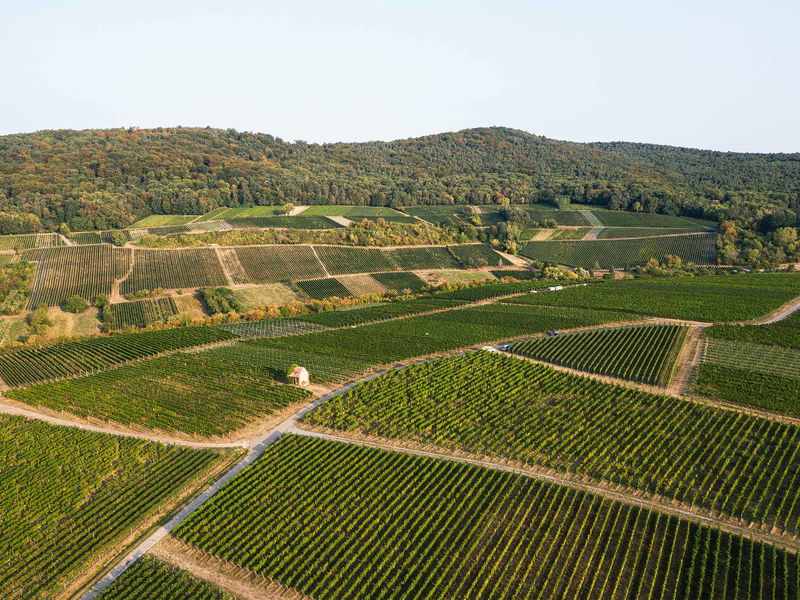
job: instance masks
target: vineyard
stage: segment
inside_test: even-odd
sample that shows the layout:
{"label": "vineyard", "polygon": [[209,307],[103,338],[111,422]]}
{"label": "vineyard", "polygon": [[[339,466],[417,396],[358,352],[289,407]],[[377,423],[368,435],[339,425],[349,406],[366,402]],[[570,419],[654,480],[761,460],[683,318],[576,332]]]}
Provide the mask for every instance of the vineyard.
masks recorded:
{"label": "vineyard", "polygon": [[387,255],[397,266],[395,270],[401,270],[405,271],[421,269],[456,269],[462,267],[451,251],[454,247],[431,246],[433,247],[404,247],[386,251]]}
{"label": "vineyard", "polygon": [[295,335],[328,329],[324,326],[310,321],[295,319],[268,319],[270,320],[243,322],[226,324],[216,326],[241,338],[264,338],[279,337],[287,335]]}
{"label": "vineyard", "polygon": [[474,268],[490,266],[500,267],[512,264],[485,244],[469,244],[467,245],[461,245],[449,246],[448,248],[460,265],[466,268]]}
{"label": "vineyard", "polygon": [[362,274],[360,275],[354,275],[338,277],[339,282],[346,287],[350,295],[354,297],[358,297],[368,294],[384,294],[389,290],[379,282],[375,278],[368,274]]}
{"label": "vineyard", "polygon": [[789,348],[800,349],[800,310],[784,319],[767,325],[720,325],[712,327],[706,330],[706,334],[710,338],[749,342],[758,344],[780,346]]}
{"label": "vineyard", "polygon": [[317,246],[316,251],[329,273],[335,275],[349,273],[363,273],[379,271],[393,271],[399,269],[386,251],[375,248],[365,248],[334,246]]}
{"label": "vineyard", "polygon": [[227,218],[225,222],[233,228],[277,228],[300,229],[329,229],[342,228],[343,226],[336,222],[321,216],[315,216],[299,215],[297,216],[248,217]]}
{"label": "vineyard", "polygon": [[658,396],[562,372],[514,358],[486,352],[479,352],[407,367],[363,383],[324,404],[305,418],[309,424],[389,438],[397,438],[546,468],[625,486],[641,493],[679,501],[735,519],[741,519],[796,535],[800,528],[800,427],[665,396]]}
{"label": "vineyard", "polygon": [[4,484],[0,489],[0,511],[2,550],[0,554],[0,591],[4,598],[25,599],[52,597],[63,579],[69,576],[90,572],[88,565],[156,508],[225,455],[216,451],[191,449],[58,427],[14,417],[0,416],[0,467]]}
{"label": "vineyard", "polygon": [[410,300],[390,302],[361,308],[321,312],[297,317],[305,321],[335,327],[341,327],[355,325],[384,320],[421,313],[458,307],[466,302],[461,301],[422,297]]}
{"label": "vineyard", "polygon": [[598,239],[612,239],[636,237],[648,237],[673,234],[684,234],[689,232],[698,230],[700,228],[690,229],[645,227],[606,227],[599,232]]}
{"label": "vineyard", "polygon": [[308,246],[256,246],[254,247],[242,247],[236,248],[236,253],[251,283],[270,283],[291,280],[324,277],[325,273],[312,248]]}
{"label": "vineyard", "polygon": [[800,294],[800,274],[790,273],[767,273],[731,276],[702,276],[687,278],[664,278],[623,280],[561,290],[555,293],[525,295],[506,301],[534,305],[552,305],[566,307],[598,308],[671,318],[714,322],[747,320],[757,318],[777,308]]}
{"label": "vineyard", "polygon": [[164,352],[208,344],[234,338],[234,334],[212,327],[189,327],[101,337],[38,348],[28,348],[0,353],[0,378],[10,386],[19,386],[96,372],[139,359],[157,355]]}
{"label": "vineyard", "polygon": [[327,298],[334,297],[342,298],[351,296],[351,293],[341,282],[334,278],[328,278],[324,279],[320,279],[296,282],[297,286],[308,296],[314,299],[322,300]]}
{"label": "vineyard", "polygon": [[227,434],[306,398],[309,392],[299,388],[275,383],[265,377],[257,368],[222,360],[204,353],[177,353],[172,355],[139,362],[86,377],[64,380],[8,391],[7,396],[32,405],[122,424],[203,436],[218,436]]}
{"label": "vineyard", "polygon": [[686,235],[617,240],[595,240],[563,242],[559,241],[530,241],[520,250],[522,255],[535,260],[589,269],[597,263],[603,268],[615,267],[619,268],[647,263],[651,257],[663,262],[668,255],[679,256],[683,261],[703,265],[714,264],[716,255],[715,234],[688,234]]}
{"label": "vineyard", "polygon": [[100,295],[107,295],[111,293],[114,280],[122,276],[127,270],[130,258],[130,250],[115,248],[108,245],[91,245],[87,246],[57,247],[23,251],[22,259],[37,262],[37,266],[33,289],[28,306],[30,310],[42,303],[51,306],[62,304],[68,297],[76,294],[90,301]]}
{"label": "vineyard", "polygon": [[134,223],[131,227],[134,228],[143,228],[165,226],[170,226],[187,224],[196,219],[199,218],[199,215],[157,215],[150,215]]}
{"label": "vineyard", "polygon": [[652,213],[639,213],[627,211],[611,211],[593,207],[592,212],[599,220],[603,226],[612,227],[621,227],[642,228],[646,227],[692,229],[697,230],[707,227],[716,228],[716,222],[698,220],[675,216]]}
{"label": "vineyard", "polygon": [[108,588],[98,596],[98,600],[174,600],[178,598],[196,600],[236,600],[234,597],[222,591],[211,583],[197,579],[185,571],[149,556],[143,556],[128,569]]}
{"label": "vineyard", "polygon": [[214,249],[206,248],[197,249],[161,250],[135,249],[133,269],[129,276],[121,282],[120,292],[127,295],[142,290],[188,288],[186,289],[208,286],[220,286],[228,283]]}
{"label": "vineyard", "polygon": [[732,368],[709,363],[700,364],[699,376],[696,384],[695,393],[721,400],[787,414],[800,418],[800,386],[797,378]]}
{"label": "vineyard", "polygon": [[692,600],[699,598],[795,598],[798,588],[797,555],[672,517],[526,477],[469,465],[296,436],[284,436],[253,464],[178,527],[175,535],[185,542],[320,600],[498,598],[664,598]]}
{"label": "vineyard", "polygon": [[43,233],[41,234],[0,235],[0,250],[28,249],[37,248],[44,248],[64,246],[65,244],[63,240],[58,234],[52,233]]}
{"label": "vineyard", "polygon": [[688,331],[686,327],[666,325],[649,325],[623,328],[609,328],[521,340],[510,345],[509,352],[584,371],[601,374],[664,387],[669,384],[675,363]]}
{"label": "vineyard", "polygon": [[751,343],[740,341],[733,341],[717,338],[709,338],[703,352],[703,362],[731,368],[789,377],[800,379],[800,350]]}
{"label": "vineyard", "polygon": [[[353,360],[358,365],[382,365],[419,356],[550,330],[595,325],[620,320],[618,313],[588,310],[541,309],[498,304],[479,306],[370,324],[355,328],[347,328],[265,340],[252,340],[249,344],[272,348],[280,358],[282,352],[293,357],[305,352],[321,355],[334,364],[341,360],[346,365]],[[309,366],[288,357],[280,361],[284,368],[293,362]],[[350,375],[366,370],[361,368]]]}
{"label": "vineyard", "polygon": [[399,217],[405,215],[389,207],[375,206],[358,206],[314,205],[307,208],[300,214],[304,216],[316,215],[323,216],[343,216],[353,220],[359,220],[362,218],[374,218]]}
{"label": "vineyard", "polygon": [[424,290],[428,287],[428,283],[423,280],[415,273],[407,272],[398,272],[394,273],[375,273],[371,276],[387,288],[402,293],[418,293]]}
{"label": "vineyard", "polygon": [[417,206],[403,207],[404,212],[415,217],[418,217],[435,225],[444,226],[452,226],[460,224],[464,221],[463,216],[471,214],[471,210],[469,206],[463,206],[445,205],[441,206],[433,205],[427,205],[425,206]]}
{"label": "vineyard", "polygon": [[546,220],[554,220],[558,226],[579,226],[586,227],[592,225],[580,211],[572,210],[561,210],[551,209],[535,206],[525,206],[523,207],[530,216],[532,220],[537,222],[542,223]]}
{"label": "vineyard", "polygon": [[164,323],[178,316],[178,309],[173,298],[168,296],[154,299],[148,299],[112,304],[111,308],[113,319],[112,327],[117,330],[132,326],[143,328],[152,325]]}

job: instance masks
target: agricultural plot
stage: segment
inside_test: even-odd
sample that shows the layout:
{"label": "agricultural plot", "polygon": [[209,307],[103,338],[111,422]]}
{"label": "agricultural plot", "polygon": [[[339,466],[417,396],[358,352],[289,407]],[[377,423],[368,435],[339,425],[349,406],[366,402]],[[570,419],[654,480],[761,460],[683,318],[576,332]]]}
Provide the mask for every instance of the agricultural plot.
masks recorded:
{"label": "agricultural plot", "polygon": [[198,221],[223,220],[242,218],[256,218],[277,216],[281,215],[283,210],[282,206],[254,206],[252,207],[235,207],[231,208],[221,207],[202,216]]}
{"label": "agricultural plot", "polygon": [[94,338],[38,348],[29,348],[10,351],[0,354],[0,378],[11,386],[20,386],[96,372],[139,359],[154,356],[164,352],[208,344],[234,338],[234,334],[212,327],[188,327]]}
{"label": "agricultural plot", "polygon": [[591,268],[596,263],[605,268],[614,267],[619,268],[647,263],[651,257],[663,262],[668,255],[679,256],[683,261],[703,265],[714,264],[716,255],[715,234],[687,234],[687,235],[615,240],[591,240],[566,242],[556,241],[529,241],[519,253],[531,259],[576,267]]}
{"label": "agricultural plot", "polygon": [[309,207],[303,211],[302,216],[308,216],[312,215],[319,216],[343,216],[352,220],[359,220],[363,218],[367,218],[371,219],[376,218],[399,217],[405,216],[403,214],[389,207],[375,206],[355,206],[333,205],[315,205]]}
{"label": "agricultural plot", "polygon": [[72,295],[76,294],[90,301],[100,295],[107,295],[111,293],[114,280],[122,276],[127,269],[131,250],[114,248],[108,245],[91,245],[87,246],[58,247],[23,251],[22,259],[38,261],[33,289],[28,306],[30,310],[43,303],[49,306],[59,305]]}
{"label": "agricultural plot", "polygon": [[162,324],[178,316],[178,309],[172,296],[153,299],[148,299],[112,304],[111,309],[113,317],[112,327],[117,330],[132,326],[143,328],[151,325]]}
{"label": "agricultural plot", "polygon": [[253,217],[246,217],[228,218],[224,221],[233,228],[275,228],[298,229],[329,229],[342,228],[342,225],[324,217],[303,214],[295,216]]}
{"label": "agricultural plot", "polygon": [[369,369],[370,363],[366,360],[334,355],[301,348],[285,347],[270,343],[278,340],[255,340],[224,346],[210,350],[204,353],[215,358],[251,366],[258,369],[265,375],[284,382],[287,368],[293,364],[303,365],[310,373],[311,381],[317,383],[341,382]]}
{"label": "agricultural plot", "polygon": [[308,246],[254,246],[236,248],[236,253],[251,283],[273,283],[284,281],[324,277],[325,273],[312,248]]}
{"label": "agricultural plot", "polygon": [[[219,207],[202,216],[195,221],[198,222],[205,222],[212,221],[216,219],[221,215],[232,209],[225,207]],[[266,214],[272,214],[271,212]]]}
{"label": "agricultural plot", "polygon": [[542,224],[547,219],[555,221],[558,226],[571,226],[588,227],[594,225],[580,211],[574,210],[560,210],[536,206],[526,206],[522,206],[530,216],[532,220]]}
{"label": "agricultural plot", "polygon": [[591,228],[579,227],[581,228],[559,229],[555,230],[549,239],[554,240],[556,239],[561,240],[581,240],[585,235],[591,231]]}
{"label": "agricultural plot", "polygon": [[269,320],[244,322],[225,324],[217,326],[219,328],[229,332],[241,338],[265,338],[280,337],[288,335],[295,335],[328,329],[326,326],[308,321],[296,319],[267,319]]}
{"label": "agricultural plot", "polygon": [[496,278],[511,277],[521,281],[530,280],[534,280],[540,277],[541,273],[526,269],[516,269],[514,270],[492,270],[490,271]]}
{"label": "agricultural plot", "polygon": [[452,308],[463,305],[466,301],[449,300],[429,298],[418,298],[413,300],[390,302],[375,305],[342,310],[329,311],[296,317],[297,319],[312,323],[317,323],[333,327],[341,327],[355,325],[384,320],[421,313]]}
{"label": "agricultural plot", "polygon": [[320,600],[406,599],[661,598],[692,600],[699,598],[752,598],[751,590],[764,591],[765,597],[788,600],[797,593],[797,557],[793,554],[633,506],[530,478],[464,464],[291,435],[282,437],[262,456],[178,527],[176,534],[180,540]]}
{"label": "agricultural plot", "polygon": [[395,272],[393,273],[375,273],[371,276],[388,289],[402,293],[411,294],[418,293],[429,287],[427,283],[414,273],[408,272]]}
{"label": "agricultural plot", "polygon": [[146,555],[139,559],[98,596],[98,600],[166,600],[170,599],[211,600],[237,600],[233,597],[210,583],[196,578],[184,570]]}
{"label": "agricultural plot", "polygon": [[379,365],[454,349],[551,330],[602,324],[620,319],[620,314],[590,310],[539,308],[534,309],[504,304],[490,304],[481,306],[448,311],[367,325],[351,329],[347,328],[268,340],[255,340],[250,342],[288,351],[307,351],[328,355],[332,360],[353,359],[373,365]]}
{"label": "agricultural plot", "polygon": [[411,216],[418,217],[435,225],[442,226],[450,226],[457,225],[464,222],[465,218],[473,215],[471,207],[463,205],[431,205],[429,206],[422,206],[404,207],[403,211]]}
{"label": "agricultural plot", "polygon": [[103,235],[106,232],[92,231],[87,232],[74,232],[69,235],[70,239],[75,243],[79,245],[87,245],[105,243],[110,243],[110,240],[105,239]]}
{"label": "agricultural plot", "polygon": [[526,304],[581,307],[625,311],[633,314],[650,315],[671,318],[715,322],[750,320],[766,314],[800,294],[800,274],[788,273],[767,273],[729,276],[703,276],[683,278],[663,278],[623,280],[565,289],[554,293],[528,295],[510,299],[506,302]]}
{"label": "agricultural plot", "polygon": [[435,298],[450,299],[457,299],[467,301],[477,301],[490,299],[513,294],[520,294],[528,292],[538,291],[548,287],[553,287],[575,285],[574,281],[547,280],[541,279],[533,281],[523,281],[504,283],[497,282],[485,285],[473,286],[460,289],[443,292],[439,292],[434,295]]}
{"label": "agricultural plot", "polygon": [[513,343],[508,351],[524,356],[584,371],[617,377],[643,383],[667,387],[671,378],[675,365],[689,328],[669,325],[648,325],[631,327],[598,329],[523,340]]}
{"label": "agricultural plot", "polygon": [[150,215],[130,225],[131,228],[144,228],[164,226],[184,225],[200,217],[200,215]]}
{"label": "agricultural plot", "polygon": [[368,294],[383,294],[388,291],[386,287],[379,282],[375,278],[368,274],[343,276],[337,278],[341,284],[345,286],[351,296],[356,297],[362,296]]}
{"label": "agricultural plot", "polygon": [[800,385],[797,378],[727,367],[711,363],[702,363],[700,367],[699,374],[695,389],[695,393],[716,399],[775,412],[786,413],[800,418]]}
{"label": "agricultural plot", "polygon": [[426,444],[553,469],[565,473],[620,485],[641,493],[679,501],[729,517],[796,534],[800,524],[800,427],[666,396],[658,396],[554,370],[544,366],[486,351],[411,366],[363,383],[324,404],[305,418],[312,425]]}
{"label": "agricultural plot", "polygon": [[710,338],[725,340],[748,342],[757,344],[779,346],[789,348],[800,349],[800,310],[784,319],[767,325],[717,325],[706,330],[706,335]]}
{"label": "agricultural plot", "polygon": [[243,306],[243,311],[246,312],[266,306],[273,305],[277,306],[296,301],[301,301],[302,299],[300,295],[286,284],[278,283],[266,284],[245,288],[236,289],[234,293],[237,298]]}
{"label": "agricultural plot", "polygon": [[26,599],[55,597],[65,579],[76,574],[93,572],[90,565],[117,540],[128,533],[159,506],[229,452],[192,449],[59,427],[15,417],[0,416],[0,464],[4,485],[0,487],[0,502],[2,518],[0,565],[0,592],[4,598]]}
{"label": "agricultural plot", "polygon": [[350,297],[352,294],[341,282],[334,278],[328,278],[324,279],[319,279],[296,282],[297,286],[307,295],[311,298],[321,300],[328,298],[335,297],[341,298]]}
{"label": "agricultural plot", "polygon": [[448,248],[463,267],[468,268],[474,268],[490,266],[500,267],[510,265],[510,262],[485,244],[469,244],[465,245],[448,246]]}
{"label": "agricultural plot", "polygon": [[788,377],[800,379],[800,350],[757,344],[741,341],[732,341],[713,337],[708,339],[703,354],[703,362],[730,368]]}
{"label": "agricultural plot", "polygon": [[[651,213],[642,213],[623,211],[614,211],[593,207],[592,212],[599,220],[603,226],[612,227],[647,227],[670,228],[685,228],[696,230],[700,230],[704,228],[701,221],[695,221],[683,217]],[[715,228],[716,224],[711,222],[706,222]]]}
{"label": "agricultural plot", "polygon": [[397,265],[395,270],[441,269],[447,269],[460,268],[461,264],[450,249],[454,247],[432,246],[434,247],[404,247],[385,251],[389,259]]}
{"label": "agricultural plot", "polygon": [[695,231],[699,231],[703,229],[700,226],[692,228],[650,227],[606,227],[601,230],[598,237],[600,239],[611,239],[638,237],[649,237],[676,234],[683,234]]}
{"label": "agricultural plot", "polygon": [[0,250],[28,249],[37,248],[63,247],[65,243],[59,235],[54,233],[42,233],[40,234],[0,235]]}
{"label": "agricultural plot", "polygon": [[391,258],[388,252],[377,248],[348,247],[340,246],[315,246],[316,251],[328,271],[333,275],[352,273],[366,273],[380,271],[393,271],[398,270],[398,266]]}
{"label": "agricultural plot", "polygon": [[224,360],[200,353],[178,353],[139,362],[86,377],[70,379],[8,391],[7,396],[28,404],[71,413],[84,418],[93,418],[127,425],[200,436],[223,436],[307,398],[309,393],[301,388],[279,384],[265,378],[257,368]]}
{"label": "agricultural plot", "polygon": [[127,278],[122,281],[120,288],[121,293],[130,294],[142,290],[151,290],[159,288],[170,289],[190,289],[208,286],[223,286],[228,283],[215,250],[210,248],[193,248],[176,250],[135,249],[133,270]]}

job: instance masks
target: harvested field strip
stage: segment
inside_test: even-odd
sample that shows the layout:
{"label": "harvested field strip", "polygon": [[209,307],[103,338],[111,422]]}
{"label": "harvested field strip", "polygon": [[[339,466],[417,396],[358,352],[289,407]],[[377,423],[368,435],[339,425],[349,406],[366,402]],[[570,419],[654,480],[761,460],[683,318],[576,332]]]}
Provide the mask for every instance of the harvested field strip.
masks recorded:
{"label": "harvested field strip", "polygon": [[356,275],[352,276],[339,277],[338,281],[344,285],[352,296],[356,297],[368,294],[381,294],[386,292],[387,288],[370,275]]}
{"label": "harvested field strip", "polygon": [[[521,476],[453,462],[291,435],[283,437],[176,530],[178,539],[320,600],[359,600],[372,597],[377,589],[385,599],[538,598],[644,598],[663,593],[673,599],[750,597],[750,588],[765,589],[770,598],[791,599],[797,590],[797,555],[647,510]],[[270,498],[266,511],[263,498]]]}
{"label": "harvested field strip", "polygon": [[688,328],[671,325],[647,325],[593,330],[529,339],[513,343],[509,349],[513,353],[576,369],[664,387],[669,384],[675,362],[685,339]]}
{"label": "harvested field strip", "polygon": [[225,330],[241,338],[264,338],[279,337],[289,335],[295,335],[328,329],[326,326],[308,321],[296,319],[274,319],[272,320],[256,321],[235,323],[219,325],[218,328]]}
{"label": "harvested field strip", "polygon": [[670,499],[718,514],[725,520],[750,522],[761,528],[796,535],[800,529],[800,427],[667,396],[659,396],[554,370],[545,366],[489,352],[478,352],[411,366],[362,383],[325,403],[304,419],[311,425],[434,446],[550,469],[573,476],[624,486],[635,493]]}

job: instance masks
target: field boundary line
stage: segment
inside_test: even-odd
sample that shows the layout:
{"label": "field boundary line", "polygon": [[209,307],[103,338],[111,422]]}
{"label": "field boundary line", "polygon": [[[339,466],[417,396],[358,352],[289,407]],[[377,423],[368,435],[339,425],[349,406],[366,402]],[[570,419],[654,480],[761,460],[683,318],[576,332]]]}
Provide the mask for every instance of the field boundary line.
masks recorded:
{"label": "field boundary line", "polygon": [[270,578],[259,575],[251,570],[232,563],[185,543],[169,534],[151,549],[148,555],[185,570],[197,578],[212,583],[240,600],[314,600],[313,597],[288,587]]}
{"label": "field boundary line", "polygon": [[315,257],[317,260],[326,276],[325,278],[331,278],[332,276],[328,270],[327,267],[321,259],[317,252],[315,245],[309,244]]}
{"label": "field boundary line", "polygon": [[[557,474],[557,472],[533,466],[518,466],[510,460],[482,458],[477,455],[451,453],[445,449],[425,450],[404,444],[402,440],[379,438],[375,440],[348,436],[346,432],[338,432],[346,435],[330,434],[303,423],[298,423],[289,433],[379,449],[439,459],[451,460],[535,478],[565,487],[576,489],[605,497],[630,505],[635,505],[696,522],[739,536],[756,540],[785,549],[796,554],[800,549],[800,541],[796,536],[768,533],[758,529],[758,523],[741,521],[748,525],[736,525],[728,521],[703,514],[683,504],[670,499],[668,504],[629,492],[624,486],[612,484],[602,485],[602,481],[587,483]],[[576,478],[585,477],[575,473]]]}
{"label": "field boundary line", "polygon": [[385,373],[387,371],[378,371],[318,398],[293,414],[271,429],[251,440],[250,452],[229,469],[204,491],[183,507],[168,521],[132,549],[85,593],[81,596],[81,600],[93,600],[126,570],[137,559],[148,552],[160,541],[169,535],[171,531],[208,500],[228,482],[261,456],[265,450],[283,435],[291,431],[298,420],[326,401],[351,389],[359,382],[368,380]]}

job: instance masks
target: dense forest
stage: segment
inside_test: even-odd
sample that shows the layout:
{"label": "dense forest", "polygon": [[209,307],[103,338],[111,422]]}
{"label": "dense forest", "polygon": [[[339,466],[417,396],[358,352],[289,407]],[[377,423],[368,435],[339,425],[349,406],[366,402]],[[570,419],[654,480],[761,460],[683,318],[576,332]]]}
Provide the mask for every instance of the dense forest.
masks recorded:
{"label": "dense forest", "polygon": [[285,142],[273,136],[225,130],[180,127],[169,129],[64,130],[0,136],[0,234],[54,229],[64,222],[71,230],[104,229],[126,226],[147,214],[200,214],[221,205],[280,204],[352,204],[400,206],[420,204],[555,203],[570,201],[601,205],[609,208],[688,215],[736,222],[737,229],[733,241],[737,258],[744,255],[753,238],[769,241],[769,234],[779,228],[797,226],[800,207],[800,154],[740,154],[631,143],[576,143],[557,141],[506,128],[482,128],[389,142],[314,144]]}

